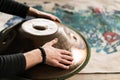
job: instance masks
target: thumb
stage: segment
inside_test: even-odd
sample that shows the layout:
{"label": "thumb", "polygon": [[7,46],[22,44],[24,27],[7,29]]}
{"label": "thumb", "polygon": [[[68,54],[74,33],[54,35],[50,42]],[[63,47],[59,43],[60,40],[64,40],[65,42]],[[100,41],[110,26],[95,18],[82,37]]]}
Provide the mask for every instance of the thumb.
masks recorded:
{"label": "thumb", "polygon": [[48,45],[52,46],[53,45],[57,43],[58,42],[58,38],[53,39],[52,41],[48,42]]}

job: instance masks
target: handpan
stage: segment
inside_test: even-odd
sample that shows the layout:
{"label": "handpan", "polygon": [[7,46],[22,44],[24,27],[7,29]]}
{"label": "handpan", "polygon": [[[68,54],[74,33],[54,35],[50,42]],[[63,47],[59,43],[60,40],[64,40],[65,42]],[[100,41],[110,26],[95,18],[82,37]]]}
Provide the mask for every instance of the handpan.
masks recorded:
{"label": "handpan", "polygon": [[66,70],[50,66],[46,64],[40,64],[30,69],[25,72],[25,76],[30,78],[33,79],[39,79],[37,80],[44,79],[64,79],[69,77],[73,75],[78,72],[85,67],[89,59],[90,55],[90,50],[88,45],[84,37],[76,30],[72,27],[67,26],[61,23],[58,23],[47,19],[37,18],[38,19],[34,19],[28,20],[22,23],[19,29],[20,36],[21,35],[23,36],[21,37],[27,40],[30,40],[33,47],[33,48],[37,48],[43,45],[47,42],[53,40],[54,38],[58,38],[58,42],[54,45],[54,47],[67,50],[71,52],[73,57],[73,64],[71,65],[69,70]]}

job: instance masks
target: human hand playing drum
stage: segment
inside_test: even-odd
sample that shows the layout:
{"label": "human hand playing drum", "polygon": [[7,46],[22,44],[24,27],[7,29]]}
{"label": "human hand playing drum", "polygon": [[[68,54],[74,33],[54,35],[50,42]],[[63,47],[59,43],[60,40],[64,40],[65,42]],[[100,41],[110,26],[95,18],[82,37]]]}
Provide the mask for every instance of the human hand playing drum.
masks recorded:
{"label": "human hand playing drum", "polygon": [[[4,75],[3,76],[7,75],[11,76],[9,75],[14,75],[19,74],[25,71],[23,70],[26,69],[27,69],[32,67],[42,62],[42,60],[45,60],[43,59],[42,58],[42,51],[41,53],[40,49],[33,49],[33,50],[23,53],[25,54],[17,53],[19,54],[14,54],[14,53],[10,55],[0,55],[0,59],[1,65],[0,63],[1,67],[0,68],[1,72],[0,70],[0,75]],[[0,11],[5,13],[14,15],[24,18],[26,18],[26,16],[30,16],[39,18],[43,18],[50,19],[50,20],[55,21],[59,23],[62,22],[57,17],[51,14],[40,11],[31,7],[27,5],[22,4],[18,2],[15,1],[17,0],[0,0]],[[54,40],[52,41],[51,41],[47,43],[42,47],[45,51],[46,55],[46,64],[51,65],[49,66],[59,67],[65,69],[69,69],[69,66],[71,63],[72,65],[72,58],[71,53],[65,50],[58,49],[51,46],[53,45],[58,41]],[[67,64],[68,64],[68,65],[64,65]]]}
{"label": "human hand playing drum", "polygon": [[[53,47],[53,45],[57,43],[58,39],[57,38],[53,40],[49,42],[48,42],[41,47],[44,49],[46,56],[46,62],[45,63],[49,65],[54,67],[58,67],[64,69],[69,69],[69,67],[72,63],[73,60],[72,55],[69,51],[64,50],[56,48]],[[31,67],[36,65],[37,64],[42,63],[42,61],[43,59],[41,50],[37,49],[35,49],[33,50],[28,52],[24,54],[26,59],[26,69],[30,68]]]}
{"label": "human hand playing drum", "polygon": [[44,18],[49,19],[56,22],[61,23],[61,20],[57,17],[51,14],[37,10],[37,9],[30,7],[27,14],[29,16],[31,16],[39,18]]}
{"label": "human hand playing drum", "polygon": [[46,55],[46,64],[56,67],[62,68],[65,69],[69,69],[69,67],[72,63],[73,57],[72,59],[72,55],[69,51],[58,49],[59,48],[54,48],[52,45],[56,44],[58,40],[57,38],[45,44],[43,47],[45,49]]}

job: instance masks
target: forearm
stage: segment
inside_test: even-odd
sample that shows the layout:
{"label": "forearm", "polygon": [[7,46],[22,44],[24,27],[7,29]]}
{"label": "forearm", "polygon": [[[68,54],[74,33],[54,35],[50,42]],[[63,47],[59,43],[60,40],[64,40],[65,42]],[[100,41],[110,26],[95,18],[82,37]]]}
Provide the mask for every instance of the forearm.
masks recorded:
{"label": "forearm", "polygon": [[42,62],[42,60],[41,51],[38,49],[34,49],[34,50],[27,52],[23,54],[21,53],[9,55],[1,55],[0,58],[0,76],[15,75],[23,73],[24,71]]}
{"label": "forearm", "polygon": [[24,54],[26,61],[26,69],[28,69],[42,62],[42,60],[41,51],[38,49],[34,49],[34,50],[24,53]]}
{"label": "forearm", "polygon": [[6,13],[19,16],[24,18],[24,16],[25,18],[28,12],[29,8],[29,7],[25,5],[12,0],[0,0],[0,11]]}

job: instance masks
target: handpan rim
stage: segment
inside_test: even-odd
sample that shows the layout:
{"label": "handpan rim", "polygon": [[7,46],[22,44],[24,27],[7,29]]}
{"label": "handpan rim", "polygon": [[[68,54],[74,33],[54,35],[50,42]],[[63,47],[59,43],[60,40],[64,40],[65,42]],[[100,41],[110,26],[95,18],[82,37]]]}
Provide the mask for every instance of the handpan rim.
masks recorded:
{"label": "handpan rim", "polygon": [[[38,73],[37,72],[39,71],[35,72],[37,71],[30,72],[30,74],[29,76],[28,77],[30,76],[31,75],[31,76],[31,78],[36,79],[57,79],[55,78],[60,79],[65,79],[75,74],[84,68],[88,62],[90,57],[90,48],[87,42],[87,41],[79,31],[72,27],[64,24],[64,25],[60,23],[54,22],[59,26],[63,26],[59,28],[63,29],[62,28],[62,27],[66,27],[66,30],[68,27],[68,32],[69,30],[72,34],[72,32],[78,35],[82,41],[81,40],[81,44],[83,40],[83,44],[85,45],[85,49],[82,50],[85,50],[85,53],[82,54],[83,55],[85,56],[82,56],[86,58],[82,59],[78,59],[82,61],[78,63],[81,63],[78,65],[77,63],[77,67],[74,67],[74,70],[72,69],[63,74],[62,75],[63,71],[62,73],[57,73],[56,76],[53,76],[53,74],[51,75],[52,77],[49,76],[44,78],[42,78],[44,77],[40,78]],[[34,75],[32,75],[31,74],[31,73],[34,73]],[[37,37],[36,41],[38,39],[38,35]],[[61,74],[59,77],[58,74]],[[46,69],[48,70],[51,68]],[[74,44],[73,42],[72,46]],[[56,36],[56,31],[55,34]],[[36,42],[35,40],[34,42]],[[81,56],[81,52],[80,54]],[[29,70],[28,72],[29,74]],[[79,38],[78,39],[79,41]]]}
{"label": "handpan rim", "polygon": [[91,53],[91,51],[90,46],[85,38],[86,37],[82,37],[84,36],[79,32],[78,31],[78,30],[72,27],[67,25],[68,24],[63,24],[75,31],[77,32],[75,33],[78,33],[82,38],[85,42],[87,49],[87,53],[88,51],[86,58],[83,63],[82,63],[78,69],[77,69],[72,73],[65,75],[61,77],[57,78],[58,79],[63,80],[61,79],[66,79],[74,75],[83,69],[88,63],[90,59]]}

